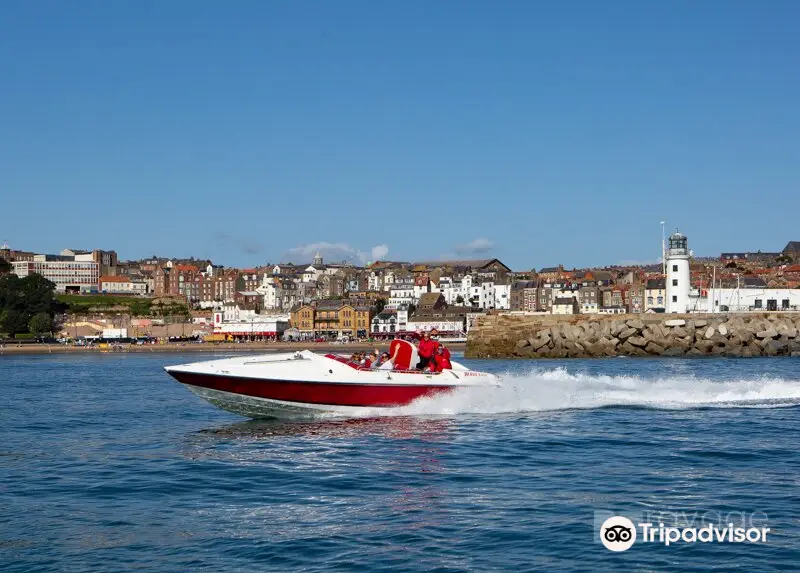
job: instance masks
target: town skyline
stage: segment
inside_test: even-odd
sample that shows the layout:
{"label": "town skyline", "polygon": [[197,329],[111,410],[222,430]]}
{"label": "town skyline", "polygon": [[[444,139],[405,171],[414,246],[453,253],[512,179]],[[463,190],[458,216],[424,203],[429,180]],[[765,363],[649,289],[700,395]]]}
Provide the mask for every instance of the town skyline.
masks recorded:
{"label": "town skyline", "polygon": [[[301,245],[285,253],[279,258],[268,258],[256,261],[259,255],[254,253],[242,258],[243,264],[228,264],[226,260],[218,260],[193,253],[180,254],[157,252],[135,256],[123,256],[115,249],[108,249],[115,251],[120,261],[138,261],[156,258],[167,260],[210,260],[214,265],[238,269],[262,267],[277,264],[307,265],[312,263],[316,255],[322,256],[326,263],[335,264],[346,263],[353,266],[363,267],[376,262],[397,262],[412,263],[424,261],[437,262],[452,260],[497,259],[506,259],[495,254],[495,250],[483,246],[490,243],[485,237],[474,241],[481,244],[481,248],[458,250],[438,256],[421,256],[413,258],[392,256],[392,251],[384,244],[377,245],[368,251],[361,251],[343,243],[312,243]],[[583,269],[617,267],[643,267],[663,263],[660,253],[661,243],[654,245],[654,256],[648,259],[638,260],[621,258],[617,260],[585,265],[572,264],[570,260],[546,262],[542,264],[519,265],[509,264],[514,272],[527,272],[541,268],[562,265],[568,269]],[[724,253],[780,253],[785,248],[786,240],[767,249],[758,248],[726,249],[717,253],[702,253],[692,246],[693,258],[704,259],[716,259]],[[64,250],[74,249],[89,252],[106,246],[104,245],[76,249],[75,246],[41,250],[26,248],[20,248],[9,240],[0,241],[0,246],[23,251],[57,255]],[[693,237],[689,235],[690,243],[694,245]],[[373,258],[377,253],[384,256]],[[652,242],[659,241],[657,236]],[[538,256],[540,260],[546,257]]]}

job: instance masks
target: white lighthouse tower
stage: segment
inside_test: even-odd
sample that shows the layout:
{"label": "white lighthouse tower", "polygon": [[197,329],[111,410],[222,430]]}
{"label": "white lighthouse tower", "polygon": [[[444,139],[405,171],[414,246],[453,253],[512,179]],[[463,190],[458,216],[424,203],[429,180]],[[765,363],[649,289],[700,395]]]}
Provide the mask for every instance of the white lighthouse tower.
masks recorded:
{"label": "white lighthouse tower", "polygon": [[666,313],[687,313],[689,306],[690,280],[689,259],[689,253],[686,236],[677,231],[668,239],[668,248],[666,252],[666,292],[667,296]]}

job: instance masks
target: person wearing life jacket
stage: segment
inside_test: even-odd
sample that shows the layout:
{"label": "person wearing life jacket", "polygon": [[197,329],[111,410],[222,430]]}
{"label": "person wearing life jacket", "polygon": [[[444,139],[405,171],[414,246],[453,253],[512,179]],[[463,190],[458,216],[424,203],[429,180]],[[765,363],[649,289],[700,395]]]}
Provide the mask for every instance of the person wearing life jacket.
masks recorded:
{"label": "person wearing life jacket", "polygon": [[449,350],[442,346],[439,346],[432,360],[432,364],[434,365],[434,371],[441,372],[446,369],[452,369],[452,365],[450,359],[450,355]]}
{"label": "person wearing life jacket", "polygon": [[424,371],[431,361],[436,351],[437,344],[431,339],[430,332],[426,331],[422,335],[422,337],[417,346],[419,361],[416,368]]}

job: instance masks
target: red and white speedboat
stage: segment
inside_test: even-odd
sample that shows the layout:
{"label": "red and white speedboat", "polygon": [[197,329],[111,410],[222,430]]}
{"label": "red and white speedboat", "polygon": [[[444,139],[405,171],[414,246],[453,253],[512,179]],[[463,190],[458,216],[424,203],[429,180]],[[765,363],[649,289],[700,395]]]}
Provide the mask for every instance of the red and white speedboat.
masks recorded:
{"label": "red and white speedboat", "polygon": [[471,370],[452,360],[452,369],[437,373],[412,370],[408,367],[416,362],[416,347],[405,341],[393,341],[393,352],[399,344],[393,369],[368,369],[349,363],[345,358],[331,354],[320,355],[307,350],[293,353],[272,354],[207,361],[166,367],[167,372],[197,395],[220,408],[252,418],[277,417],[305,417],[328,413],[354,416],[370,412],[377,408],[391,408],[405,406],[420,398],[453,391],[459,388],[499,385],[496,375]]}

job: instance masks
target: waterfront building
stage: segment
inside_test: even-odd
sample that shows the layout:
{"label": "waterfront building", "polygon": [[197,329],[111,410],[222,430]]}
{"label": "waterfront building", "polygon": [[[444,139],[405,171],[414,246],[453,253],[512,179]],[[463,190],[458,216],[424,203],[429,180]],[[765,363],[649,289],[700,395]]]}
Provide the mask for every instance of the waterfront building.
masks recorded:
{"label": "waterfront building", "polygon": [[559,315],[579,314],[579,307],[577,299],[574,295],[569,297],[558,297],[553,301],[552,308],[552,314]]}
{"label": "waterfront building", "polygon": [[644,312],[664,312],[666,307],[665,305],[666,289],[666,280],[663,278],[651,278],[646,281],[644,297]]}

